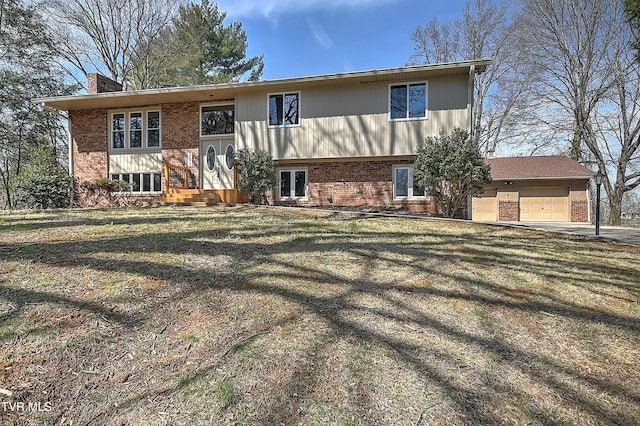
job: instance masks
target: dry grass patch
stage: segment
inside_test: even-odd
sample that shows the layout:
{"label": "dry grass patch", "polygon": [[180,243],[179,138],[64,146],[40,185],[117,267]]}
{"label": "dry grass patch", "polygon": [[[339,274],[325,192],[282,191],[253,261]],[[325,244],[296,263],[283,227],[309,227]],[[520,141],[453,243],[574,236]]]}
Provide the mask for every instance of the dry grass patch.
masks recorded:
{"label": "dry grass patch", "polygon": [[[39,213],[0,213],[0,390],[4,390],[0,424],[328,424],[351,425],[390,424],[640,424],[640,249],[607,243],[555,236],[544,233],[446,221],[372,218],[345,214],[326,217],[286,211],[240,207],[208,209],[79,210]],[[34,410],[35,402],[48,403],[51,410]]]}

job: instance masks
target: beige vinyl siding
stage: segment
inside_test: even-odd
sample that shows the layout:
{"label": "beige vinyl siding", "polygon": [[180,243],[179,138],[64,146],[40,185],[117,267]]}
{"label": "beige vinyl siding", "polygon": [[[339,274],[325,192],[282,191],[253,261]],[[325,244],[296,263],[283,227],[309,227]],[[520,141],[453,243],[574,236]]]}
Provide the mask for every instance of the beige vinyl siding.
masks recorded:
{"label": "beige vinyl siding", "polygon": [[163,162],[162,153],[142,153],[138,154],[109,154],[109,173],[113,174],[142,172],[160,172],[163,168]]}
{"label": "beige vinyl siding", "polygon": [[[419,143],[429,136],[435,136],[441,127],[448,129],[455,127],[466,128],[468,123],[468,78],[463,75],[428,79],[428,111],[426,120],[390,121],[388,112],[389,94],[389,83],[370,83],[354,85],[327,86],[300,89],[300,125],[288,127],[267,127],[267,92],[256,92],[241,94],[236,98],[237,142],[238,148],[261,149],[271,152],[275,159],[333,158],[408,155],[414,154]],[[290,91],[298,91],[293,86]]]}
{"label": "beige vinyl siding", "polygon": [[570,194],[570,198],[572,202],[584,201],[588,201],[588,196],[587,198],[588,190],[588,186],[585,190],[585,187],[581,188],[580,185],[576,185],[576,187],[572,187],[571,190]]}

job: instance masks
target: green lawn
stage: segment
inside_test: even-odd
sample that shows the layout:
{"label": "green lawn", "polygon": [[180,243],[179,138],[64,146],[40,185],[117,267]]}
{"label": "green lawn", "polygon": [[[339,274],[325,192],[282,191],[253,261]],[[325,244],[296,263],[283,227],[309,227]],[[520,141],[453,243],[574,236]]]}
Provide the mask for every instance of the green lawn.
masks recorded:
{"label": "green lawn", "polygon": [[339,425],[640,424],[640,248],[529,231],[450,221],[314,215],[299,212],[239,207],[195,209],[171,208],[0,213],[0,399],[0,424],[138,424]]}

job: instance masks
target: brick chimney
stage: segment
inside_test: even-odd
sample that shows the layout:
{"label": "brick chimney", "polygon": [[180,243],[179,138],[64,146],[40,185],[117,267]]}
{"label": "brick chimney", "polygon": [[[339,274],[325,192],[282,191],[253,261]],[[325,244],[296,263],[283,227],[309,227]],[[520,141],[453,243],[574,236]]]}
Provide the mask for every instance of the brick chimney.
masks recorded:
{"label": "brick chimney", "polygon": [[123,85],[102,75],[97,73],[88,73],[87,76],[87,95],[110,92],[118,92],[123,90]]}

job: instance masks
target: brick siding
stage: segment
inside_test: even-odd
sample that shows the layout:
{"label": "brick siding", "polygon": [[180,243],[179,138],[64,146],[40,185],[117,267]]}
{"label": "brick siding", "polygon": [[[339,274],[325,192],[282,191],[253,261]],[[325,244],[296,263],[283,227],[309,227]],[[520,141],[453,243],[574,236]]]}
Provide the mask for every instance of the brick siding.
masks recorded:
{"label": "brick siding", "polygon": [[[355,161],[311,162],[304,164],[298,164],[294,166],[308,168],[308,199],[294,202],[295,205],[309,206],[390,209],[437,214],[436,201],[430,198],[419,200],[393,200],[392,174],[394,165],[402,163],[397,160],[378,160],[376,161]],[[93,110],[71,111],[74,164],[74,175],[78,183],[109,177],[108,162],[108,118],[106,108]],[[194,188],[199,187],[199,103],[162,104],[162,153],[165,160],[175,164],[186,166],[188,154],[192,154],[193,164],[190,168],[190,185]],[[273,194],[270,194],[270,202],[273,203]],[[286,202],[280,204],[292,204]]]}
{"label": "brick siding", "polygon": [[589,203],[586,201],[572,201],[571,203],[570,222],[588,222],[589,217],[588,213],[589,209]]}
{"label": "brick siding", "polygon": [[162,152],[164,160],[177,165],[187,166],[188,153],[192,154],[193,165],[189,169],[190,171],[191,187],[195,188],[199,186],[199,103],[192,103],[166,104],[162,106]]}
{"label": "brick siding", "polygon": [[[431,199],[423,200],[393,200],[392,174],[394,165],[399,161],[387,160],[383,161],[318,162],[313,162],[295,165],[295,168],[306,168],[308,172],[307,200],[286,201],[276,202],[282,205],[293,205],[329,208],[333,207],[370,208],[398,210],[436,214],[437,210],[435,202]],[[269,194],[269,202],[274,203],[273,194]]]}
{"label": "brick siding", "polygon": [[519,221],[519,202],[515,201],[500,201],[498,204],[498,221],[503,221],[512,222]]}
{"label": "brick siding", "polygon": [[85,181],[93,181],[99,179],[108,177],[108,156],[107,113],[105,109],[93,109],[95,110],[69,111],[72,125],[71,130],[73,161],[74,167],[73,174],[77,183],[81,183]]}
{"label": "brick siding", "polygon": [[87,94],[94,94],[110,92],[118,92],[123,90],[123,85],[115,81],[100,74],[94,73],[89,73],[87,76]]}
{"label": "brick siding", "polygon": [[[108,177],[108,118],[106,109],[95,109],[91,110],[70,111],[72,126],[71,130],[73,145],[74,176],[79,183]],[[199,178],[198,168],[199,162],[198,156],[199,130],[198,118],[199,114],[197,103],[183,103],[162,105],[162,152],[165,159],[176,164],[187,165],[187,153],[192,153],[194,166],[190,168],[192,177],[192,186],[196,186]]]}

